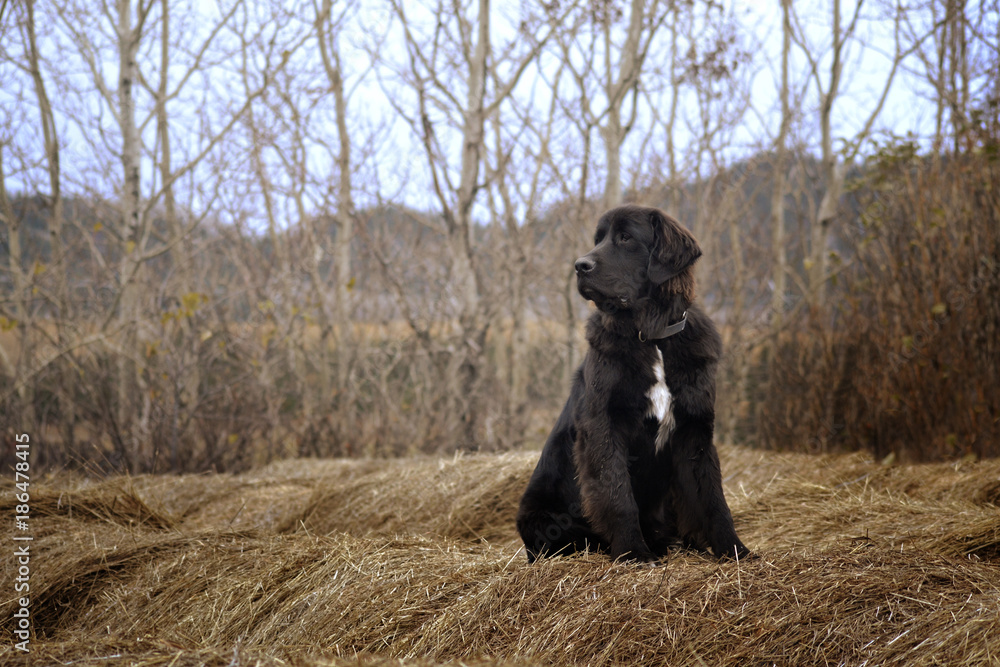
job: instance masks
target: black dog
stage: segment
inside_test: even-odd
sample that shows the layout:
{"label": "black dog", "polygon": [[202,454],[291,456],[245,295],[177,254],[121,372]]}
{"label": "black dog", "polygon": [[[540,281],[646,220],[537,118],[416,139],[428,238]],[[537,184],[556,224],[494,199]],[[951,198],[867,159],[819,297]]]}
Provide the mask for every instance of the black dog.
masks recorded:
{"label": "black dog", "polygon": [[546,443],[518,510],[517,525],[531,562],[538,557],[592,548],[637,561],[654,561],[673,546],[710,550],[718,557],[747,557],[749,552],[736,535],[731,514],[723,494],[720,464],[713,440],[716,367],[721,353],[721,339],[710,318],[694,304],[693,264],[702,254],[693,236],[677,222],[657,209],[624,205],[601,216],[595,236],[595,248],[575,262],[579,293],[598,307],[587,325],[588,354],[576,373],[568,401]]}

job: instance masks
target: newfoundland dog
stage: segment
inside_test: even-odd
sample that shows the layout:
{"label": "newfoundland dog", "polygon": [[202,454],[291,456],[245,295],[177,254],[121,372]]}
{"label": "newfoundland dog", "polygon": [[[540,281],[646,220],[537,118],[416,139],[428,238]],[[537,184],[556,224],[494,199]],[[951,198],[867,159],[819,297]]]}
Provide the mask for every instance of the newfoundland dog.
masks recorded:
{"label": "newfoundland dog", "polygon": [[575,262],[579,293],[598,307],[586,326],[589,351],[574,377],[570,396],[547,441],[520,505],[516,523],[530,560],[589,548],[634,561],[655,561],[673,546],[709,550],[718,558],[745,558],[750,553],[737,536],[723,492],[719,458],[713,442],[716,368],[721,354],[721,339],[711,320],[694,302],[693,265],[702,253],[694,237],[675,220],[657,209],[630,205],[607,211],[598,222],[592,250]]}

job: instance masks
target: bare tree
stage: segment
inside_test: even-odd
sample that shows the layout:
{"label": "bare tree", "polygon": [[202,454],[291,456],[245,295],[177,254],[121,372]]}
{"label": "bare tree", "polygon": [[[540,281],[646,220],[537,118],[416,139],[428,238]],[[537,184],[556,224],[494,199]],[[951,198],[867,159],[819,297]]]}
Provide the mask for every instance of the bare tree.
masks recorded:
{"label": "bare tree", "polygon": [[[336,211],[334,217],[337,227],[334,249],[336,272],[335,292],[336,296],[334,316],[337,333],[337,344],[336,385],[339,391],[347,391],[349,366],[348,351],[353,349],[354,333],[351,312],[352,272],[351,254],[354,237],[353,225],[356,214],[353,195],[351,137],[347,120],[347,96],[342,65],[336,36],[345,15],[351,8],[351,4],[341,8],[339,18],[332,15],[333,0],[322,0],[322,5],[316,9],[316,37],[325,74],[334,100],[338,148],[336,159],[338,178]],[[324,336],[331,327],[329,321],[320,321]]]}
{"label": "bare tree", "polygon": [[789,60],[791,49],[791,0],[782,0],[782,42],[780,62],[780,83],[779,94],[781,114],[778,135],[775,141],[775,154],[771,203],[772,249],[773,258],[771,320],[775,331],[782,326],[787,295],[788,262],[787,253],[787,236],[785,228],[785,199],[787,195],[787,184],[788,156],[787,145],[792,117],[790,104]]}
{"label": "bare tree", "polygon": [[[70,123],[77,124],[97,160],[117,155],[119,192],[116,198],[119,220],[99,225],[117,242],[112,246],[89,243],[95,261],[105,268],[112,295],[97,322],[70,335],[61,331],[51,353],[20,377],[19,383],[27,382],[50,363],[77,349],[100,341],[109,357],[115,359],[116,394],[114,409],[107,413],[113,423],[110,429],[120,463],[130,467],[150,440],[152,405],[143,371],[146,354],[142,341],[144,323],[156,317],[157,306],[149,302],[145,265],[166,254],[192,232],[200,218],[183,225],[179,222],[172,189],[178,180],[194,173],[205,157],[223,140],[247,106],[237,107],[215,131],[201,137],[201,142],[179,167],[172,166],[167,102],[178,95],[202,67],[205,50],[232,18],[236,2],[196,49],[172,91],[168,85],[168,67],[175,73],[169,55],[171,37],[169,5],[148,0],[119,0],[95,13],[68,0],[47,8],[67,41],[54,34],[52,40],[78,57],[89,73],[95,95],[85,101],[72,90],[69,94],[80,102],[80,109],[64,108]],[[54,215],[48,217],[54,259],[65,254],[60,245],[63,216],[61,209],[63,178],[50,96],[40,74],[38,52],[33,32],[35,4],[27,5],[25,66],[34,82],[44,138]],[[160,20],[160,82],[155,88],[146,81],[141,64],[144,45],[154,41],[150,27]],[[141,171],[142,159],[153,155],[160,179],[144,186]],[[154,227],[152,210],[164,201],[167,231]],[[148,146],[143,139],[143,128],[150,118],[156,118],[155,146]],[[113,175],[109,159],[102,164],[91,163],[105,178]],[[65,302],[65,286],[52,291],[54,305]],[[105,71],[111,53],[118,62],[113,76]],[[140,101],[143,88],[151,93],[153,108]],[[71,79],[60,72],[56,74],[61,86],[71,86]],[[83,238],[92,239],[93,230],[83,229]],[[98,190],[94,194],[107,197],[110,192]]]}
{"label": "bare tree", "polygon": [[[1,328],[5,330],[16,329],[19,346],[16,361],[12,361],[6,349],[0,346],[3,353],[0,357],[6,373],[14,377],[23,377],[31,366],[34,359],[34,339],[29,331],[31,327],[31,315],[27,301],[28,291],[28,280],[23,269],[24,257],[21,238],[21,216],[15,212],[7,191],[4,167],[4,151],[6,146],[4,141],[0,146],[0,217],[7,230],[8,270],[11,276],[11,304],[9,310],[5,308]],[[30,386],[22,383],[17,388],[21,411],[25,422],[30,424],[34,423],[33,400],[33,393]]]}
{"label": "bare tree", "polygon": [[640,104],[639,98],[641,74],[656,34],[671,11],[658,0],[632,0],[629,5],[627,23],[624,27],[624,40],[620,46],[620,9],[613,3],[598,3],[584,6],[558,35],[562,60],[569,69],[580,92],[578,99],[580,117],[578,121],[589,134],[590,128],[598,128],[605,147],[606,169],[602,207],[607,210],[622,203],[622,151],[625,140],[634,126]]}
{"label": "bare tree", "polygon": [[831,9],[831,24],[828,71],[825,80],[821,70],[819,49],[810,43],[793,7],[790,14],[793,25],[791,37],[807,59],[810,77],[819,98],[818,121],[820,133],[821,168],[824,191],[812,228],[809,253],[806,263],[810,303],[820,305],[825,304],[825,284],[829,277],[829,254],[828,241],[833,223],[836,218],[847,165],[852,161],[865,139],[869,136],[889,94],[901,61],[905,54],[901,48],[898,21],[894,23],[894,49],[881,93],[861,128],[852,136],[842,137],[846,146],[841,156],[834,149],[833,115],[835,104],[842,91],[846,53],[850,44],[857,40],[857,29],[862,17],[863,0],[857,0],[846,26],[843,25],[841,0],[834,0]]}
{"label": "bare tree", "polygon": [[[66,257],[62,239],[64,223],[59,140],[53,108],[49,98],[48,89],[43,74],[36,30],[35,0],[25,0],[24,41],[27,45],[26,62],[34,85],[40,124],[42,128],[45,153],[45,161],[49,184],[49,198],[48,236],[54,284],[51,291],[51,298],[57,314],[55,318],[56,347],[64,347],[71,338],[71,333],[66,330],[66,325],[74,318],[70,310]],[[64,445],[70,451],[74,451],[75,431],[74,403],[64,394],[60,401]],[[64,387],[73,384],[68,375],[65,375]]]}
{"label": "bare tree", "polygon": [[[63,269],[62,229],[63,221],[63,204],[61,190],[59,140],[52,107],[41,68],[41,61],[36,34],[35,4],[34,0],[26,0],[24,6],[26,15],[23,23],[24,41],[27,45],[26,62],[33,82],[38,106],[39,120],[43,133],[45,154],[50,193],[48,202],[51,209],[48,226],[50,248],[53,265]],[[56,308],[61,310],[67,308],[65,276],[61,276],[56,288]]]}
{"label": "bare tree", "polygon": [[[431,34],[420,36],[402,3],[394,0],[393,9],[403,31],[407,60],[402,73],[416,95],[417,108],[413,112],[400,110],[418,136],[429,169],[435,198],[441,217],[450,266],[449,285],[454,297],[459,335],[447,375],[458,379],[454,394],[462,428],[462,448],[479,447],[482,412],[480,393],[486,337],[491,321],[491,303],[484,301],[473,234],[473,210],[482,188],[481,166],[484,155],[486,122],[512,93],[529,65],[536,59],[549,34],[536,35],[546,28],[526,27],[499,52],[508,57],[508,75],[487,87],[490,66],[495,56],[491,45],[490,0],[479,0],[471,17],[439,2],[434,11],[438,24]],[[447,158],[441,144],[449,130],[459,133],[459,157],[454,163]],[[450,129],[443,122],[435,120],[437,109],[460,120]],[[465,84],[465,98],[454,92],[456,79]],[[517,50],[515,46],[526,41],[526,46]]]}
{"label": "bare tree", "polygon": [[969,150],[974,146],[982,124],[1000,125],[997,112],[1000,89],[995,73],[996,65],[1000,57],[1000,32],[996,26],[997,8],[996,3],[963,3],[956,0],[928,0],[924,2],[900,6],[898,13],[907,50],[914,55],[906,64],[906,69],[925,81],[931,100],[935,107],[932,147],[939,151],[951,136],[952,151]]}
{"label": "bare tree", "polygon": [[[491,183],[489,205],[493,229],[488,246],[491,262],[505,278],[489,295],[504,305],[496,311],[495,337],[503,336],[507,343],[502,349],[500,372],[506,391],[505,400],[499,402],[504,413],[500,418],[505,426],[503,435],[508,443],[518,443],[523,436],[529,414],[528,382],[532,375],[540,375],[546,371],[532,365],[527,357],[530,334],[528,327],[532,306],[530,302],[532,279],[538,280],[541,268],[536,263],[536,256],[557,256],[556,271],[560,278],[565,274],[563,252],[544,254],[537,244],[543,221],[543,201],[548,190],[559,188],[565,176],[558,172],[553,156],[556,133],[562,120],[559,97],[553,94],[543,106],[530,97],[523,99],[513,96],[492,116],[487,140],[490,150],[485,156],[487,180]],[[565,70],[565,63],[560,63],[546,86],[557,91]],[[498,85],[498,72],[491,70],[491,79]],[[534,336],[543,338],[547,333],[536,329]]]}
{"label": "bare tree", "polygon": [[[645,59],[656,33],[666,16],[657,0],[648,3],[644,0],[631,0],[626,39],[620,51],[616,74],[612,69],[611,4],[604,5],[601,20],[604,37],[604,55],[606,70],[604,90],[607,106],[602,114],[606,119],[601,128],[601,134],[604,140],[607,163],[604,208],[609,209],[622,203],[621,180],[621,158],[622,144],[634,125],[638,106],[638,88]],[[632,94],[631,109],[626,119],[624,115],[624,105],[628,93]]]}
{"label": "bare tree", "polygon": [[[351,19],[353,3],[338,4],[325,0],[312,3],[312,16],[304,27],[309,41],[316,40],[318,58],[300,57],[272,84],[270,92],[251,107],[246,117],[247,146],[265,223],[269,252],[254,247],[251,233],[245,244],[250,258],[233,258],[245,267],[258,303],[266,304],[268,322],[276,328],[275,340],[283,358],[266,354],[260,369],[263,384],[274,382],[277,374],[290,371],[295,402],[301,407],[301,418],[291,434],[300,454],[319,455],[344,452],[344,442],[354,439],[347,424],[354,405],[355,388],[349,377],[356,358],[352,299],[354,284],[352,251],[355,219],[352,150],[353,140],[347,117],[349,90],[341,60],[339,35]],[[246,90],[252,90],[253,52],[242,48],[241,73]],[[268,421],[277,427],[284,398],[278,394],[268,401]],[[273,264],[275,270],[265,278],[254,275],[253,266]],[[329,168],[317,155],[330,159]],[[310,334],[318,328],[318,341]]]}

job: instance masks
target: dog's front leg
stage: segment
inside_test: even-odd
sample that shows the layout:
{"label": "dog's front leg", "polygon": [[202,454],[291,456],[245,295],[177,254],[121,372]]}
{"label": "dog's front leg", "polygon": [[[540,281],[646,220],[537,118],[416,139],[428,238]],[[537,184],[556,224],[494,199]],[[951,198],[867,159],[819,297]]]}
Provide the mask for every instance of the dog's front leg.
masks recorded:
{"label": "dog's front leg", "polygon": [[653,561],[657,558],[648,547],[641,532],[638,507],[634,496],[628,467],[627,448],[620,434],[616,434],[610,424],[605,422],[579,431],[574,452],[578,472],[584,513],[594,531],[610,545],[610,557],[641,561]]}
{"label": "dog's front leg", "polygon": [[680,532],[687,540],[700,547],[709,547],[718,558],[746,558],[751,554],[737,536],[730,510],[724,496],[720,463],[713,441],[713,426],[711,418],[699,418],[686,414],[683,409],[677,409],[679,426],[672,437],[671,446],[674,491]]}

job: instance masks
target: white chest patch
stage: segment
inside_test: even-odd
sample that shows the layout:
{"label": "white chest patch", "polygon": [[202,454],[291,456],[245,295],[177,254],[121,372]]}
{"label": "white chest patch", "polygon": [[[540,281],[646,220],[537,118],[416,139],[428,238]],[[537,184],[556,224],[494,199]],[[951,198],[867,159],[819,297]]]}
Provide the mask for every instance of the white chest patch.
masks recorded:
{"label": "white chest patch", "polygon": [[662,352],[657,348],[656,352],[657,358],[652,368],[655,380],[646,393],[649,400],[649,408],[645,417],[655,418],[659,424],[655,441],[657,454],[667,442],[674,428],[674,421],[672,409],[672,396],[666,384],[664,370]]}

